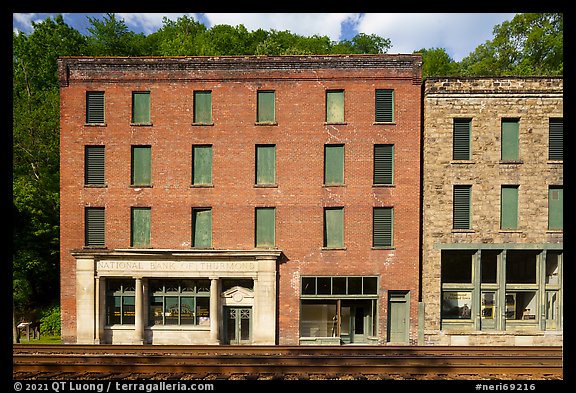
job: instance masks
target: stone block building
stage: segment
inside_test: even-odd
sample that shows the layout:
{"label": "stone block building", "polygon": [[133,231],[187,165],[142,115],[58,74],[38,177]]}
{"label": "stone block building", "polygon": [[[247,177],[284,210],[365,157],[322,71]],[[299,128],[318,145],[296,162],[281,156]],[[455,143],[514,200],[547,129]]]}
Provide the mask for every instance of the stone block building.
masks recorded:
{"label": "stone block building", "polygon": [[424,82],[423,103],[423,121],[422,286],[422,300],[424,307],[424,343],[450,345],[558,345],[562,344],[563,287],[563,81],[561,77],[454,78],[429,78]]}
{"label": "stone block building", "polygon": [[100,58],[59,58],[61,179],[61,290],[62,338],[65,343],[234,344],[415,343],[418,337],[421,115],[421,59],[419,55],[357,55],[254,57]]}

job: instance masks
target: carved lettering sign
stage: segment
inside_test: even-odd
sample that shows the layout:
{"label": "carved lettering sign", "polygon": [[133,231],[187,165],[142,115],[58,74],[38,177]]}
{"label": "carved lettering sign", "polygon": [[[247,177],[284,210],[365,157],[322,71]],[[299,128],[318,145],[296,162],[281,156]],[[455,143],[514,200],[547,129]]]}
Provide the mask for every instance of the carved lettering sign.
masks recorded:
{"label": "carved lettering sign", "polygon": [[204,272],[213,271],[220,272],[225,271],[244,272],[257,271],[258,266],[256,262],[244,261],[211,262],[197,261],[192,262],[188,261],[97,261],[97,272],[148,272],[152,273],[157,272],[180,272],[184,273],[195,272]]}

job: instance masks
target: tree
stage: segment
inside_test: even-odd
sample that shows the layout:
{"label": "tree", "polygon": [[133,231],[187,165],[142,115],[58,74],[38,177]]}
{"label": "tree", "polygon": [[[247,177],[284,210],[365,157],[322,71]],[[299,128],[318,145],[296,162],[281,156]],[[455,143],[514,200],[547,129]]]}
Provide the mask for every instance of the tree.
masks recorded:
{"label": "tree", "polygon": [[423,79],[429,76],[451,76],[459,74],[459,65],[448,54],[444,48],[435,48],[425,49],[423,48],[413,53],[418,53],[422,55],[423,62],[422,69],[422,75]]}
{"label": "tree", "polygon": [[488,76],[507,75],[563,75],[563,15],[556,13],[527,13],[525,14],[518,14],[510,21],[506,21],[499,25],[496,25],[493,31],[494,39],[479,46],[467,57],[462,60],[461,65],[463,75],[484,75]]}
{"label": "tree", "polygon": [[91,34],[88,38],[88,43],[90,47],[90,54],[96,56],[138,56],[144,54],[145,36],[142,34],[136,34],[130,31],[123,19],[117,19],[114,13],[109,13],[104,16],[103,21],[89,17],[88,18],[92,26],[87,29]]}
{"label": "tree", "polygon": [[86,39],[74,29],[66,25],[60,15],[53,19],[49,18],[39,23],[33,23],[34,31],[30,35],[13,33],[13,184],[13,215],[15,224],[13,228],[13,290],[15,307],[20,310],[29,309],[58,300],[59,243],[59,90],[56,60],[58,56],[86,53]]}

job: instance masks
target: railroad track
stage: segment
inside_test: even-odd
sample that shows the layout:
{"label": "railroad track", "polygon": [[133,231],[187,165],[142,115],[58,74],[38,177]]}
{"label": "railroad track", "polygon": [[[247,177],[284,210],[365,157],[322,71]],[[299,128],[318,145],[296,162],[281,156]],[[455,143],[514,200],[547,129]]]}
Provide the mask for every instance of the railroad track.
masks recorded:
{"label": "railroad track", "polygon": [[406,379],[525,379],[555,380],[563,378],[562,347],[521,347],[385,346],[176,346],[76,345],[37,345],[15,344],[13,348],[13,379],[83,379],[94,377],[101,379],[149,379],[153,378],[170,379]]}

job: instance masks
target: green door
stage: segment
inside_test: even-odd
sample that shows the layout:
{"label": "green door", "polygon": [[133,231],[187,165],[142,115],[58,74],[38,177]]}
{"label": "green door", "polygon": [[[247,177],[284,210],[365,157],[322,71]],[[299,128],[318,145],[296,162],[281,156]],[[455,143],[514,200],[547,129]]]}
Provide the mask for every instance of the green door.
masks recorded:
{"label": "green door", "polygon": [[409,292],[389,292],[388,307],[388,342],[408,342],[409,334],[408,336],[409,314]]}
{"label": "green door", "polygon": [[251,343],[251,307],[225,307],[225,343],[233,345],[242,345]]}
{"label": "green door", "polygon": [[372,311],[371,301],[357,300],[342,300],[340,310],[340,336],[344,344],[353,343],[362,343],[367,341],[367,336],[372,335],[372,320],[371,309]]}

